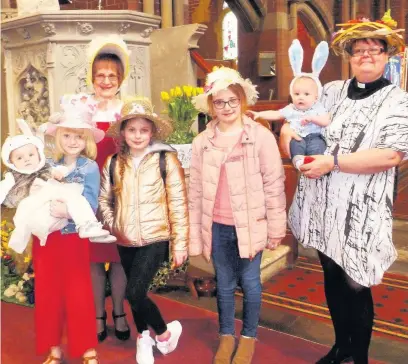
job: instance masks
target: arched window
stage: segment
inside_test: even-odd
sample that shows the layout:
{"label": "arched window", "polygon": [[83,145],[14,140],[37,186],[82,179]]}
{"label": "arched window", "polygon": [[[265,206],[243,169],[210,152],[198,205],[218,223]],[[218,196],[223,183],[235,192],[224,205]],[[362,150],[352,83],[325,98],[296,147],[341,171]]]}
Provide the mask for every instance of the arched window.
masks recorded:
{"label": "arched window", "polygon": [[[226,13],[222,21],[222,28],[223,50],[223,59],[228,60],[232,59],[236,60],[238,56],[238,24],[237,19],[234,13],[230,10],[226,12]],[[229,7],[224,1],[224,9]]]}

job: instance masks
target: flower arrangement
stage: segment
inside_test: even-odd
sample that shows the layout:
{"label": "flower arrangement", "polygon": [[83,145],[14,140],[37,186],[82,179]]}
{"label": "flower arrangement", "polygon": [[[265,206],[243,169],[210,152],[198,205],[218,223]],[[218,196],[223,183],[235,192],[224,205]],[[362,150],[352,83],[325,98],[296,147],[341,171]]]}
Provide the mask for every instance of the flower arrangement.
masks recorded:
{"label": "flower arrangement", "polygon": [[18,266],[25,266],[31,262],[31,252],[21,257],[21,263],[14,257],[13,257],[8,246],[10,235],[13,229],[12,225],[5,220],[3,220],[0,225],[1,245],[0,253],[1,259],[1,298],[6,301],[28,305],[34,305],[34,273],[31,267],[26,268],[24,274],[20,277]]}
{"label": "flower arrangement", "polygon": [[194,87],[190,85],[186,85],[184,86],[177,86],[168,92],[164,91],[161,92],[161,99],[167,106],[167,110],[165,110],[173,124],[173,131],[166,141],[171,144],[188,144],[192,142],[196,134],[190,130],[198,111],[194,106],[192,102],[192,97],[196,96],[204,92],[203,88],[198,87]]}

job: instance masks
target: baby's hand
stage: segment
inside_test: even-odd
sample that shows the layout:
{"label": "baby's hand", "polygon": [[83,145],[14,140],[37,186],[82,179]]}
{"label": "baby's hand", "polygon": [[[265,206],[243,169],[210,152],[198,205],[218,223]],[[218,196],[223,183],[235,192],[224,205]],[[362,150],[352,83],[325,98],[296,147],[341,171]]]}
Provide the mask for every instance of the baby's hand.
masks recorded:
{"label": "baby's hand", "polygon": [[305,126],[313,122],[313,119],[309,117],[304,118],[301,122],[301,125],[304,126]]}
{"label": "baby's hand", "polygon": [[60,181],[64,178],[64,174],[61,171],[57,170],[53,170],[52,173],[52,177],[57,180]]}
{"label": "baby's hand", "polygon": [[247,110],[246,113],[246,115],[255,120],[258,118],[259,118],[259,112],[256,112],[251,110]]}

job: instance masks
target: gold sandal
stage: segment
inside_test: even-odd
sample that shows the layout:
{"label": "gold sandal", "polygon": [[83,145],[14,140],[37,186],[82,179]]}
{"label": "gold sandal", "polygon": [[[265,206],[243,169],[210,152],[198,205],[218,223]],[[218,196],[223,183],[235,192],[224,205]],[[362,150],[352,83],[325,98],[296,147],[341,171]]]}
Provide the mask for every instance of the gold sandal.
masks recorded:
{"label": "gold sandal", "polygon": [[95,360],[97,364],[99,364],[100,363],[97,355],[92,355],[94,356],[90,356],[84,357],[82,358],[83,362],[83,364],[90,364],[88,363],[92,360]]}
{"label": "gold sandal", "polygon": [[63,358],[61,357],[56,357],[51,354],[50,353],[46,360],[43,364],[53,364],[51,363],[56,362],[58,364],[63,364]]}

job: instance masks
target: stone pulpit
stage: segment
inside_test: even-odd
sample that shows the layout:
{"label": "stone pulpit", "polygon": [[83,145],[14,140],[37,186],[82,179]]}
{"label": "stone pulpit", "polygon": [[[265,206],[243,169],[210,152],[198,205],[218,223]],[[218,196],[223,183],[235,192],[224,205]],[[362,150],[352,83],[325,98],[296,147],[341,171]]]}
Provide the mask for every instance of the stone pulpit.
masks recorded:
{"label": "stone pulpit", "polygon": [[150,59],[149,45],[151,44],[150,33],[160,25],[160,17],[144,13],[126,10],[111,11],[85,10],[41,12],[3,20],[1,26],[1,36],[4,59],[8,117],[8,131],[14,135],[16,128],[15,119],[20,117],[38,125],[48,121],[49,114],[58,111],[61,96],[68,93],[90,92],[86,79],[87,67],[86,50],[88,44],[94,37],[115,34],[122,36],[131,51],[129,76],[120,89],[121,97],[128,95],[143,95],[151,98]]}

